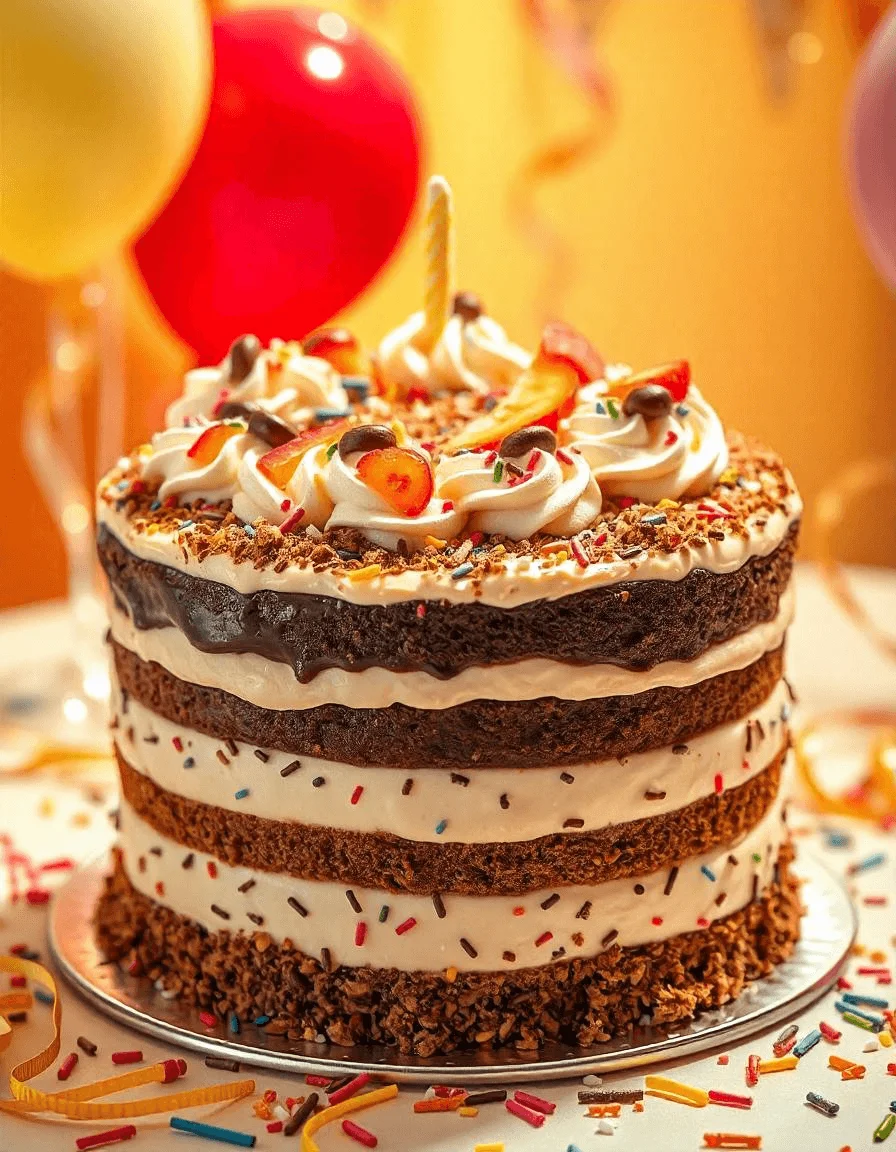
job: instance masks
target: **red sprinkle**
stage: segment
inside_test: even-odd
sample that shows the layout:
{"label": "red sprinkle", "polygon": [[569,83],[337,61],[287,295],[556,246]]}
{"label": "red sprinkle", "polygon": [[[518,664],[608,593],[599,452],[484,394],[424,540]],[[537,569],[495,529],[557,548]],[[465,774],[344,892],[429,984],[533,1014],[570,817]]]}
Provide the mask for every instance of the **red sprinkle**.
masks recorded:
{"label": "red sprinkle", "polygon": [[34,888],[30,888],[26,893],[26,899],[29,905],[44,905],[50,900],[50,893],[45,890]]}
{"label": "red sprinkle", "polygon": [[851,990],[854,986],[844,977],[842,976],[837,979],[836,987],[840,990]]}
{"label": "red sprinkle", "polygon": [[565,452],[561,449],[557,449],[555,453],[556,458],[567,465],[571,465],[573,462],[572,458]]}
{"label": "red sprinkle", "polygon": [[172,738],[172,743],[174,748],[178,753],[182,752],[184,747],[183,742],[181,738],[177,736]]}
{"label": "red sprinkle", "polygon": [[758,1084],[759,1078],[759,1071],[761,1060],[760,1056],[756,1055],[749,1055],[746,1070],[746,1083],[748,1087],[754,1087]]}
{"label": "red sprinkle", "polygon": [[269,1104],[274,1103],[277,1099],[277,1093],[274,1089],[269,1089],[264,1092],[262,1097],[265,1102]]}
{"label": "red sprinkle", "polygon": [[525,915],[525,908],[521,906],[515,906],[513,909],[513,915],[518,917]]}
{"label": "red sprinkle", "polygon": [[544,931],[535,941],[535,946],[539,947],[553,939],[553,933],[549,931]]}
{"label": "red sprinkle", "polygon": [[213,861],[207,861],[207,870],[209,877],[213,879],[217,878],[218,872],[217,864]]}
{"label": "red sprinkle", "polygon": [[843,1034],[825,1022],[819,1022],[819,1030],[822,1034],[823,1037],[831,1042],[838,1042]]}
{"label": "red sprinkle", "polygon": [[26,978],[21,975],[12,975],[10,982],[11,987],[16,988],[26,987]]}
{"label": "red sprinkle", "polygon": [[887,903],[887,897],[883,895],[878,895],[870,896],[864,896],[863,900],[864,904],[870,906],[885,906]]}
{"label": "red sprinkle", "polygon": [[659,916],[653,916],[651,922],[654,926],[661,926],[663,922],[663,918]]}
{"label": "red sprinkle", "polygon": [[165,891],[164,883],[162,881],[158,881],[155,885],[155,891],[160,897],[164,897]]}
{"label": "red sprinkle", "polygon": [[890,970],[888,967],[872,966],[861,966],[857,968],[857,973],[860,975],[881,976],[885,977],[890,976]]}
{"label": "red sprinkle", "polygon": [[534,1111],[524,1106],[513,1099],[505,1101],[505,1109],[525,1121],[533,1127],[541,1127],[545,1120],[545,1114]]}
{"label": "red sprinkle", "polygon": [[117,1065],[141,1062],[143,1059],[143,1053],[139,1050],[134,1050],[130,1051],[123,1051],[112,1053],[111,1058],[112,1062]]}
{"label": "red sprinkle", "polygon": [[443,513],[447,513],[454,510],[454,502],[450,500],[444,500],[442,508]]}
{"label": "red sprinkle", "polygon": [[331,1078],[326,1077],[314,1074],[307,1074],[305,1080],[306,1084],[316,1087],[322,1087],[326,1088],[331,1082]]}
{"label": "red sprinkle", "polygon": [[701,916],[697,919],[697,923],[698,927],[703,928],[708,927],[710,922],[707,918]]}
{"label": "red sprinkle", "polygon": [[213,1014],[204,1011],[199,1013],[199,1018],[202,1024],[207,1027],[215,1027],[218,1022],[217,1017]]}
{"label": "red sprinkle", "polygon": [[354,940],[355,946],[362,947],[366,939],[367,930],[367,926],[365,922],[362,921],[357,923],[355,930]]}
{"label": "red sprinkle", "polygon": [[520,1090],[514,1093],[513,1099],[524,1106],[531,1109],[536,1112],[542,1113],[546,1115],[552,1115],[556,1109],[556,1104],[545,1099]]}
{"label": "red sprinkle", "polygon": [[889,1075],[896,1076],[896,1063],[889,1063],[887,1066],[887,1072]]}
{"label": "red sprinkle", "polygon": [[627,509],[632,507],[636,502],[635,498],[631,497],[620,497],[617,502],[618,506],[622,509]]}
{"label": "red sprinkle", "polygon": [[432,1090],[435,1097],[440,1098],[454,1098],[458,1096],[466,1096],[467,1093],[465,1089],[440,1085],[435,1085]]}
{"label": "red sprinkle", "polygon": [[752,1107],[753,1098],[750,1096],[735,1094],[717,1090],[710,1090],[708,1094],[710,1102],[730,1107],[734,1107],[747,1109]]}
{"label": "red sprinkle", "polygon": [[362,795],[364,790],[363,786],[357,785],[353,791],[350,801],[352,805],[357,805]]}
{"label": "red sprinkle", "polygon": [[402,935],[411,930],[418,923],[414,917],[410,917],[396,927],[394,932],[398,935]]}
{"label": "red sprinkle", "polygon": [[291,506],[291,500],[287,498],[282,501],[280,506],[280,510],[285,512],[288,511]]}
{"label": "red sprinkle", "polygon": [[304,509],[300,507],[294,510],[280,526],[281,533],[287,533],[292,531],[300,522],[304,516]]}
{"label": "red sprinkle", "polygon": [[130,1124],[101,1133],[82,1137],[76,1139],[76,1148],[81,1152],[128,1140],[136,1136],[137,1130],[134,1125]]}
{"label": "red sprinkle", "polygon": [[56,871],[67,871],[73,869],[74,863],[70,858],[59,858],[40,865],[41,872]]}
{"label": "red sprinkle", "polygon": [[328,1094],[328,1105],[331,1106],[338,1104],[352,1097],[363,1087],[370,1081],[370,1075],[365,1072],[357,1076],[341,1088]]}
{"label": "red sprinkle", "polygon": [[10,947],[10,953],[13,955],[19,956],[28,951],[28,945],[23,943],[19,943]]}
{"label": "red sprinkle", "polygon": [[673,430],[669,429],[666,434],[665,443],[666,446],[670,446],[676,443],[678,439],[677,433]]}
{"label": "red sprinkle", "polygon": [[715,790],[717,794],[721,794],[723,791],[723,778],[721,773],[717,773],[715,776],[714,783]]}
{"label": "red sprinkle", "polygon": [[416,610],[416,614],[418,618],[422,618],[426,616],[426,607],[425,603],[420,602],[417,606]]}
{"label": "red sprinkle", "polygon": [[64,1081],[68,1079],[78,1062],[78,1053],[71,1052],[59,1067],[57,1071],[57,1077],[60,1081]]}
{"label": "red sprinkle", "polygon": [[378,1141],[377,1137],[373,1134],[347,1118],[342,1121],[342,1129],[348,1136],[364,1146],[369,1148],[373,1148],[377,1147]]}
{"label": "red sprinkle", "polygon": [[283,1128],[283,1122],[279,1120],[266,1124],[266,1132],[274,1134],[281,1132]]}
{"label": "red sprinkle", "polygon": [[533,449],[533,450],[527,462],[525,471],[530,473],[533,472],[540,458],[541,454],[540,449]]}

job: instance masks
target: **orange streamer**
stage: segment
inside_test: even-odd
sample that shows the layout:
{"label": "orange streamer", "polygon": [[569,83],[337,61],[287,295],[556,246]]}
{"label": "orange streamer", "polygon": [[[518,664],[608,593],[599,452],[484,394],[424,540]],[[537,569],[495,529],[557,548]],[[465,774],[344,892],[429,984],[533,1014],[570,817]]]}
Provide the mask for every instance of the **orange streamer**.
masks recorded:
{"label": "orange streamer", "polygon": [[[0,956],[0,972],[21,975],[46,987],[53,994],[52,1015],[54,1034],[51,1043],[31,1057],[15,1066],[9,1074],[10,1099],[0,1099],[0,1111],[15,1113],[50,1112],[78,1120],[104,1120],[144,1116],[196,1106],[237,1100],[255,1092],[255,1080],[244,1080],[169,1093],[147,1098],[104,1104],[92,1102],[98,1098],[150,1083],[163,1083],[169,1078],[166,1061],[59,1092],[44,1092],[30,1086],[27,1082],[50,1067],[59,1054],[62,1006],[55,979],[47,969],[38,963],[11,956]],[[16,1010],[13,1000],[16,995],[25,997],[30,1004],[30,994],[8,994],[0,999],[0,1014]],[[11,1037],[8,1023],[4,1020],[0,1032],[0,1053],[8,1047]]]}

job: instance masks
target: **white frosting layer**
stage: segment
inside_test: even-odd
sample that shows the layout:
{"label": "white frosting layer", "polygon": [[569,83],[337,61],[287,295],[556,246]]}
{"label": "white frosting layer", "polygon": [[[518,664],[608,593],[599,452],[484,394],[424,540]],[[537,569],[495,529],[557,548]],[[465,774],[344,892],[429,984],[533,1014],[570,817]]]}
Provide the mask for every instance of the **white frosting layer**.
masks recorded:
{"label": "white frosting layer", "polygon": [[98,501],[97,516],[134,555],[204,578],[223,583],[244,594],[265,590],[325,595],[360,604],[381,604],[409,600],[445,600],[456,604],[476,600],[499,607],[510,608],[541,599],[557,599],[592,587],[609,586],[628,580],[681,580],[697,567],[717,574],[736,571],[751,557],[768,555],[779,546],[803,509],[795,491],[785,510],[755,517],[748,527],[747,537],[726,535],[722,540],[709,540],[703,548],[671,553],[643,553],[630,560],[591,564],[582,569],[573,559],[545,568],[538,558],[507,556],[503,573],[484,577],[476,587],[467,579],[453,580],[445,570],[427,571],[408,570],[355,583],[331,570],[314,571],[310,564],[305,567],[290,566],[279,572],[272,567],[254,568],[249,562],[237,563],[227,554],[213,554],[200,561],[179,545],[177,532],[158,531],[152,534],[136,531],[126,516],[104,500]]}
{"label": "white frosting layer", "polygon": [[606,381],[599,381],[580,389],[574,412],[560,425],[563,439],[582,452],[603,492],[613,495],[626,495],[651,504],[663,498],[675,499],[690,493],[703,494],[711,489],[728,462],[728,451],[723,427],[716,413],[692,383],[684,403],[672,407],[669,416],[647,421],[641,414],[624,415],[621,402],[608,398]]}
{"label": "white frosting layer", "polygon": [[[782,681],[763,704],[745,718],[716,728],[691,739],[678,754],[668,747],[622,759],[564,767],[513,769],[464,769],[461,775],[423,766],[410,773],[392,768],[349,765],[302,755],[300,768],[280,774],[298,761],[293,754],[265,748],[262,759],[256,756],[256,746],[237,743],[236,747],[164,719],[131,698],[115,732],[117,746],[130,766],[165,790],[202,803],[271,820],[287,820],[366,833],[387,833],[412,841],[470,843],[520,842],[552,834],[588,831],[672,812],[714,793],[742,785],[769,765],[785,745],[790,698]],[[409,775],[414,784],[406,796],[402,789]],[[565,828],[569,819],[583,822],[580,827]],[[502,795],[510,802],[505,810],[501,804]]]}
{"label": "white frosting layer", "polygon": [[[336,964],[397,968],[407,971],[438,971],[452,966],[462,971],[510,970],[551,963],[562,947],[566,956],[592,956],[617,943],[622,947],[648,944],[693,931],[750,903],[756,881],[760,892],[769,884],[779,849],[788,835],[783,815],[785,788],[760,822],[743,839],[681,862],[670,886],[670,870],[593,885],[544,890],[520,896],[443,896],[444,916],[440,918],[431,898],[356,887],[350,891],[361,911],[356,911],[343,884],[304,880],[224,864],[196,851],[187,870],[182,866],[189,850],[151,829],[124,800],[121,805],[120,839],[126,873],[137,890],[209,929],[252,932],[263,928],[278,943],[287,938],[304,953],[317,957],[325,946]],[[355,943],[359,922],[365,925],[363,944]],[[287,902],[291,897],[301,905],[305,916]],[[379,918],[384,905],[389,909],[384,923]],[[476,954],[472,956],[460,941],[465,940]],[[249,913],[261,918],[261,924],[250,921]],[[580,914],[588,903],[587,919]],[[251,881],[248,892],[238,890]]]}
{"label": "white frosting layer", "polygon": [[180,680],[226,691],[261,707],[277,710],[302,710],[332,703],[352,708],[384,708],[396,703],[424,709],[444,709],[472,700],[528,700],[546,697],[575,700],[640,693],[659,686],[689,686],[730,671],[744,668],[780,645],[793,616],[794,600],[792,584],[782,595],[776,617],[707,650],[692,661],[667,661],[645,671],[633,671],[608,664],[576,665],[538,658],[497,666],[468,668],[447,680],[437,679],[425,672],[396,672],[376,666],[351,673],[338,668],[326,669],[305,685],[297,681],[291,667],[252,653],[209,654],[195,649],[177,627],[139,631],[119,609],[110,612],[112,637],[146,662],[157,662]]}
{"label": "white frosting layer", "polygon": [[503,328],[486,314],[468,322],[458,315],[451,316],[432,351],[428,356],[416,345],[425,324],[423,312],[416,312],[401,325],[385,336],[379,348],[378,358],[384,378],[403,394],[416,385],[433,392],[467,390],[482,394],[495,390],[507,390],[531,361],[531,355],[508,338]]}

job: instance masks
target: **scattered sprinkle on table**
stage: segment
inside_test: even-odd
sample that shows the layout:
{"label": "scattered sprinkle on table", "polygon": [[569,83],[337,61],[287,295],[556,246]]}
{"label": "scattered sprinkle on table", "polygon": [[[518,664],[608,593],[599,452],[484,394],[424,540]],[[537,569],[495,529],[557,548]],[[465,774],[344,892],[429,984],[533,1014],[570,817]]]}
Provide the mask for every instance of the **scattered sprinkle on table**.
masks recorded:
{"label": "scattered sprinkle on table", "polygon": [[129,1051],[123,1051],[112,1053],[111,1058],[112,1063],[117,1065],[135,1063],[139,1062],[143,1060],[143,1053],[139,1050],[131,1050]]}
{"label": "scattered sprinkle on table", "polygon": [[118,1143],[134,1138],[138,1134],[135,1125],[129,1124],[118,1128],[109,1130],[105,1132],[76,1139],[75,1145],[79,1152],[84,1152]]}
{"label": "scattered sprinkle on table", "polygon": [[288,1137],[292,1136],[300,1129],[315,1110],[318,1104],[319,1098],[318,1093],[312,1091],[309,1095],[285,1125],[284,1130],[284,1135]]}
{"label": "scattered sprinkle on table", "polygon": [[194,1121],[179,1117],[173,1115],[170,1119],[170,1127],[176,1130],[198,1136],[209,1140],[246,1148],[254,1148],[256,1143],[256,1135]]}
{"label": "scattered sprinkle on table", "polygon": [[79,1048],[89,1056],[93,1057],[97,1055],[98,1049],[97,1045],[85,1037],[80,1036],[76,1038],[76,1043]]}
{"label": "scattered sprinkle on table", "polygon": [[759,1072],[761,1075],[796,1069],[799,1064],[799,1058],[795,1053],[784,1057],[765,1061],[760,1061],[759,1066]]}
{"label": "scattered sprinkle on table", "polygon": [[512,1099],[505,1101],[505,1107],[507,1111],[521,1119],[533,1127],[541,1127],[545,1121],[545,1117],[544,1113],[534,1111]]}
{"label": "scattered sprinkle on table", "polygon": [[708,1092],[700,1088],[678,1082],[667,1077],[656,1075],[647,1075],[645,1079],[645,1087],[648,1095],[654,1096],[693,1107],[705,1107],[709,1101],[709,1096]]}
{"label": "scattered sprinkle on table", "polygon": [[72,1052],[64,1060],[57,1070],[57,1077],[60,1081],[64,1081],[68,1079],[78,1062],[78,1053]]}
{"label": "scattered sprinkle on table", "polygon": [[342,1120],[342,1130],[352,1139],[366,1147],[371,1148],[375,1148],[378,1143],[377,1136],[348,1119]]}

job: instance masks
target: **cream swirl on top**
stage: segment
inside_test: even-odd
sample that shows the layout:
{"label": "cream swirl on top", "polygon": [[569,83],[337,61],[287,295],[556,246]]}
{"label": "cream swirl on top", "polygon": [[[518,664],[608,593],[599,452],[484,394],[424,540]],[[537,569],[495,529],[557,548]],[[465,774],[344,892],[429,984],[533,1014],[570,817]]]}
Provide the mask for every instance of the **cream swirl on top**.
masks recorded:
{"label": "cream swirl on top", "polygon": [[432,351],[427,355],[416,343],[424,327],[424,313],[418,312],[382,339],[378,354],[380,368],[387,382],[397,387],[399,394],[404,395],[413,387],[422,387],[432,392],[467,390],[481,394],[510,388],[519,374],[531,361],[531,354],[511,341],[502,327],[493,319],[483,314],[470,319],[458,313],[450,317]]}
{"label": "cream swirl on top", "polygon": [[211,425],[189,427],[173,427],[156,434],[152,439],[151,452],[143,457],[142,477],[147,480],[161,480],[158,496],[163,501],[172,496],[185,504],[199,498],[211,503],[236,498],[240,487],[239,476],[244,455],[254,439],[244,432],[238,432],[227,439],[212,460],[206,464],[189,455],[199,438]]}
{"label": "cream swirl on top", "polygon": [[607,371],[607,379],[592,383],[580,389],[573,413],[560,424],[561,440],[583,454],[602,490],[609,495],[630,496],[647,503],[654,503],[664,498],[677,499],[685,495],[699,495],[709,491],[727,465],[728,453],[724,431],[717,415],[692,383],[682,404],[670,405],[669,412],[652,419],[639,412],[625,410],[622,401],[609,393],[613,383],[629,373],[627,369],[617,367]]}
{"label": "cream swirl on top", "polygon": [[250,363],[252,353],[235,367],[233,363],[235,346],[218,367],[194,369],[185,375],[184,395],[169,406],[166,413],[166,423],[169,428],[181,427],[186,421],[200,417],[211,418],[222,401],[237,403],[255,402],[265,409],[301,424],[309,421],[315,409],[326,408],[340,411],[348,409],[348,398],[342,386],[340,373],[324,359],[303,355],[299,346],[275,339],[268,350],[258,352]]}
{"label": "cream swirl on top", "polygon": [[467,528],[489,534],[501,533],[515,540],[525,539],[541,531],[563,535],[574,535],[590,525],[601,510],[601,493],[584,458],[577,453],[555,455],[536,448],[533,453],[503,459],[500,480],[495,479],[496,453],[470,452],[440,459],[436,471],[436,486],[441,496],[450,500],[469,517]]}

